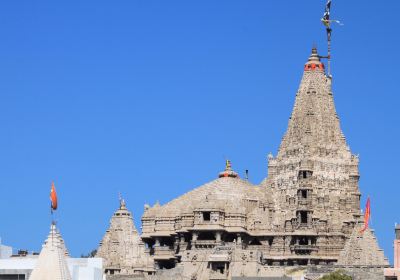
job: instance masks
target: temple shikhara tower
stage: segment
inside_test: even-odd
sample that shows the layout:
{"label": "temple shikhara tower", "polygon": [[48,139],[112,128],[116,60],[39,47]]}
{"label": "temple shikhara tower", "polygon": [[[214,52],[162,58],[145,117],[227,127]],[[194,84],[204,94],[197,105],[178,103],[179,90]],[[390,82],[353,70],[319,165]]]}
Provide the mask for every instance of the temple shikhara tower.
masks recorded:
{"label": "temple shikhara tower", "polygon": [[358,157],[352,154],[341,129],[339,118],[336,112],[331,84],[333,78],[325,73],[325,67],[314,47],[305,65],[304,71],[288,126],[276,156],[268,155],[268,176],[258,185],[254,185],[247,180],[241,179],[228,161],[215,180],[192,190],[164,205],[146,206],[142,219],[142,232],[140,237],[134,226],[131,215],[123,204],[114,215],[110,226],[100,246],[98,255],[106,259],[106,270],[109,279],[118,279],[124,273],[126,279],[160,279],[189,279],[194,280],[215,279],[245,279],[249,277],[293,277],[300,275],[306,279],[316,279],[325,273],[341,268],[357,279],[383,279],[383,270],[389,264],[378,244],[373,231],[369,228],[362,232],[364,225],[364,216],[360,206],[360,199]]}
{"label": "temple shikhara tower", "polygon": [[55,224],[52,224],[50,230],[49,236],[45,242],[38,258],[36,266],[32,272],[30,276],[29,280],[72,280],[71,274],[68,267],[66,258],[68,257],[68,253],[63,239],[57,229]]}
{"label": "temple shikhara tower", "polygon": [[152,258],[145,258],[144,245],[137,231],[133,221],[132,213],[128,211],[124,200],[120,198],[120,207],[113,215],[110,222],[110,226],[101,242],[96,255],[104,259],[105,274],[115,273],[122,274],[136,274],[140,272],[154,271]]}

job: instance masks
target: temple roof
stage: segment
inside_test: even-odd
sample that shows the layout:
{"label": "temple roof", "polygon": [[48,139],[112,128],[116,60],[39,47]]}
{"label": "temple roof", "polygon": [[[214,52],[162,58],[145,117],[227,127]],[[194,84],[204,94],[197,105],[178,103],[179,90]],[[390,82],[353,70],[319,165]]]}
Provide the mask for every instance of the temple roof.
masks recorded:
{"label": "temple roof", "polygon": [[[219,178],[203,185],[177,198],[162,206],[158,205],[146,210],[143,216],[144,218],[153,216],[172,217],[185,213],[193,213],[193,210],[198,209],[224,209],[230,211],[240,211],[240,205],[244,199],[250,199],[259,200],[263,194],[259,189],[248,181],[239,178],[237,173],[233,171],[230,163],[228,160],[227,162],[225,170],[219,173]],[[229,207],[233,205],[235,207]]]}
{"label": "temple roof", "polygon": [[226,160],[226,163],[225,170],[219,173],[219,178],[226,177],[230,177],[235,178],[239,177],[237,172],[236,172],[232,170],[232,166],[230,160]]}
{"label": "temple roof", "polygon": [[52,224],[51,226],[49,235],[43,246],[43,247],[39,256],[37,264],[32,273],[29,279],[32,280],[71,280],[71,275],[67,266],[66,257],[67,253],[64,242],[59,232],[56,228],[56,224]]}
{"label": "temple roof", "polygon": [[364,232],[360,234],[360,230],[363,228],[363,224],[354,227],[353,231],[351,235],[347,240],[345,246],[341,252],[338,262],[339,265],[343,265],[374,266],[389,266],[389,262],[385,257],[382,249],[379,248],[376,237],[375,236],[374,231],[369,228]]}

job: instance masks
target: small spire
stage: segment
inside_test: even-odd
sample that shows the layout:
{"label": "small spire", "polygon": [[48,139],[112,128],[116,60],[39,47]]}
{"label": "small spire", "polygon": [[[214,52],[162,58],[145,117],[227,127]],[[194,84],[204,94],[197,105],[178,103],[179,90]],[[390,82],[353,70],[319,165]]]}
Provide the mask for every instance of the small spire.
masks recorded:
{"label": "small spire", "polygon": [[312,50],[304,69],[306,71],[324,71],[325,68],[323,63],[321,61],[321,57],[318,53],[317,49],[314,45],[312,49]]}
{"label": "small spire", "polygon": [[226,160],[225,166],[225,170],[224,171],[219,173],[219,178],[227,177],[236,178],[238,177],[238,173],[232,170],[232,165],[230,160]]}
{"label": "small spire", "polygon": [[124,199],[122,197],[120,192],[119,194],[120,209],[121,210],[126,210],[126,203]]}
{"label": "small spire", "polygon": [[311,55],[309,57],[308,61],[320,61],[320,57],[317,50],[316,46],[313,46],[311,53]]}

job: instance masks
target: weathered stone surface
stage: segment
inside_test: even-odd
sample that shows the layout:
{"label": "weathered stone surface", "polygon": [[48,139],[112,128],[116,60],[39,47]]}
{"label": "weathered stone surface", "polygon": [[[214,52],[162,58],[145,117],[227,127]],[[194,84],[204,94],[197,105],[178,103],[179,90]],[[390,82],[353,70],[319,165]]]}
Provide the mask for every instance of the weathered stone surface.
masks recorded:
{"label": "weathered stone surface", "polygon": [[[363,216],[360,207],[358,157],[352,154],[340,127],[340,123],[335,109],[331,85],[331,78],[326,76],[317,51],[313,49],[305,68],[288,126],[276,157],[268,155],[268,176],[258,187],[240,178],[232,169],[229,161],[216,180],[199,187],[164,205],[146,206],[142,219],[142,239],[147,248],[135,257],[153,259],[157,274],[145,277],[152,279],[231,279],[235,277],[289,277],[296,279],[310,272],[310,268],[327,268],[332,271],[339,265],[354,274],[355,279],[361,279],[357,274],[370,277],[365,279],[380,279],[379,274],[388,263],[379,247],[372,231],[368,230],[363,234],[359,233],[363,223]],[[108,258],[114,253],[112,247],[104,247],[101,254]],[[117,253],[121,258],[119,262],[133,257],[122,250]],[[127,243],[127,247],[143,248],[138,241]],[[115,241],[122,242],[127,238],[116,234]],[[363,266],[370,269],[362,270]]]}
{"label": "weathered stone surface", "polygon": [[127,210],[125,202],[122,198],[121,200],[119,209],[114,214],[110,222],[110,226],[100,243],[96,256],[104,259],[104,265],[106,274],[114,274],[130,275],[143,272],[144,271],[153,271],[153,262],[150,257],[146,257],[144,245],[134,225],[132,214]]}

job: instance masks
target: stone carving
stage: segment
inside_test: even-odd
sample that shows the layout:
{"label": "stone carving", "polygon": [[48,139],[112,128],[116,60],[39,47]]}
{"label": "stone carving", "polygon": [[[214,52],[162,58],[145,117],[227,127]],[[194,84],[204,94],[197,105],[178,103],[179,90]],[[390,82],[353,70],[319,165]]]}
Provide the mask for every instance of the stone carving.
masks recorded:
{"label": "stone carving", "polygon": [[[360,203],[358,156],[352,154],[343,135],[335,108],[331,86],[331,78],[325,75],[324,66],[314,48],[305,68],[288,126],[276,157],[268,154],[268,176],[258,187],[240,178],[227,160],[225,171],[221,172],[216,180],[194,189],[164,205],[146,206],[142,219],[142,233],[140,241],[136,232],[130,237],[112,234],[113,222],[99,251],[108,261],[109,265],[130,266],[149,257],[154,263],[161,280],[162,271],[179,271],[181,279],[231,279],[236,276],[282,276],[299,266],[328,267],[328,265],[353,266],[373,265],[377,268],[389,265],[371,230],[366,231],[363,235],[357,234],[363,220]],[[126,242],[122,251],[108,244],[113,237],[117,243]],[[130,217],[129,224],[123,231],[129,232],[133,225]],[[118,255],[117,262],[112,261],[112,254]],[[150,249],[140,251],[144,244]],[[140,250],[132,255],[129,250]]]}
{"label": "stone carving", "polygon": [[97,252],[97,257],[100,257],[104,259],[105,274],[119,274],[126,275],[142,273],[144,272],[152,274],[151,272],[154,271],[152,260],[146,256],[144,243],[142,241],[134,225],[132,214],[127,210],[125,200],[120,198],[120,206],[111,219],[110,226],[101,242]]}

